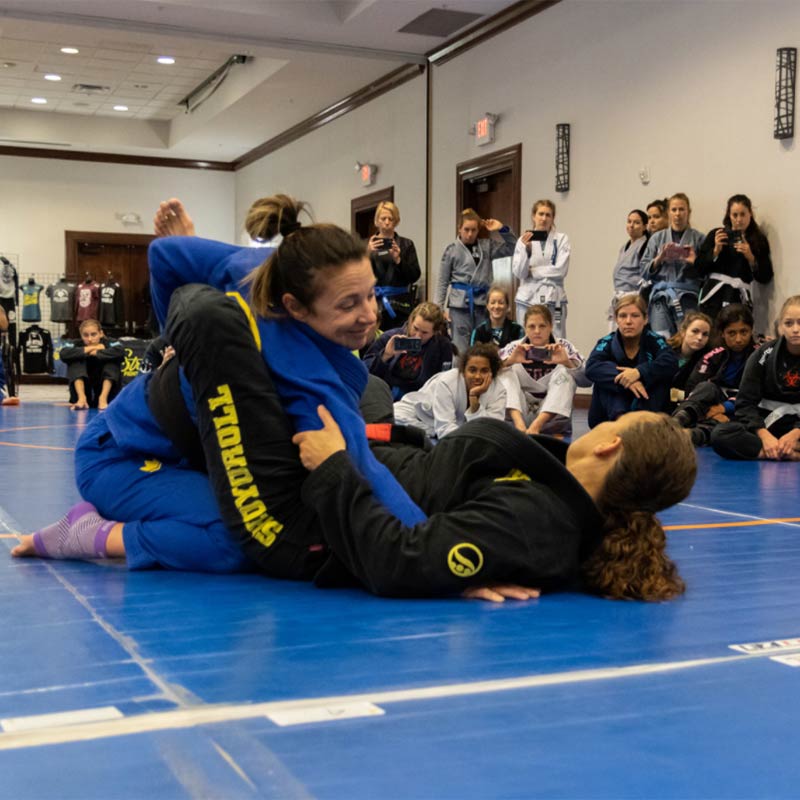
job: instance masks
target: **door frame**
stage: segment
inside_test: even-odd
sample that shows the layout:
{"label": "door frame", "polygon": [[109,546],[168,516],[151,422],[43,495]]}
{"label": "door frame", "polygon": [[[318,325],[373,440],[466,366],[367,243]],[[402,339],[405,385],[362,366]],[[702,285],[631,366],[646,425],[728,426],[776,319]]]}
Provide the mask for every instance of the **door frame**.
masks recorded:
{"label": "door frame", "polygon": [[356,214],[373,206],[377,206],[379,202],[387,201],[394,202],[394,185],[383,189],[374,191],[366,195],[351,199],[351,232],[355,234],[356,228]]}
{"label": "door frame", "polygon": [[515,231],[520,231],[522,143],[490,153],[486,155],[456,164],[456,231],[460,221],[460,215],[463,208],[463,187],[466,180],[491,176],[496,173],[510,170],[512,182],[512,219],[502,221]]}
{"label": "door frame", "polygon": [[78,248],[81,243],[119,246],[120,245],[147,245],[156,238],[153,234],[145,234],[113,233],[91,232],[65,231],[65,275],[68,279],[77,277],[78,253]]}

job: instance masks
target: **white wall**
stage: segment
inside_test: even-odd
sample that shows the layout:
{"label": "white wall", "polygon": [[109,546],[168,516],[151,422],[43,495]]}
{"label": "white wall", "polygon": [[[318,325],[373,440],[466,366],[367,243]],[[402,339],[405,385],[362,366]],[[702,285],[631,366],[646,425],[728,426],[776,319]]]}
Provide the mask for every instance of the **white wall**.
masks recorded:
{"label": "white wall", "polygon": [[[64,230],[123,233],[152,233],[152,218],[159,202],[173,196],[183,199],[194,219],[199,233],[210,238],[235,241],[234,192],[234,173],[19,157],[0,156],[0,252],[19,253],[21,274],[61,272],[65,264]],[[142,225],[125,225],[114,216],[118,212],[135,212],[142,217]]]}
{"label": "white wall", "polygon": [[[239,171],[236,183],[236,219],[243,220],[249,206],[256,198],[282,192],[311,203],[316,221],[335,223],[350,229],[350,200],[393,185],[394,197],[402,215],[398,232],[416,242],[424,272],[425,212],[426,181],[425,174],[425,77],[421,75],[362,107]],[[378,164],[377,182],[372,187],[363,187],[354,166],[356,161]]]}
{"label": "white wall", "polygon": [[[698,0],[654,3],[626,0],[566,0],[434,70],[433,210],[432,251],[437,255],[454,236],[456,163],[521,142],[523,226],[533,200],[546,196],[557,202],[557,227],[571,237],[573,253],[567,287],[570,303],[568,333],[581,349],[588,350],[605,331],[605,312],[611,293],[611,272],[619,247],[626,239],[624,227],[627,212],[656,198],[684,190],[693,203],[692,225],[704,232],[721,223],[727,197],[741,191],[752,197],[758,219],[768,232],[776,268],[775,286],[765,293],[772,315],[785,295],[800,291],[800,274],[793,260],[800,249],[799,202],[800,159],[794,142],[784,144],[772,138],[776,47],[800,45],[800,4],[792,0],[753,2]],[[571,191],[560,196],[554,192],[555,124],[571,122]],[[496,143],[489,148],[477,148],[466,132],[469,125],[487,111],[501,114]],[[644,163],[650,167],[652,182],[643,187],[636,173]],[[766,328],[766,308],[757,308],[757,323]]]}

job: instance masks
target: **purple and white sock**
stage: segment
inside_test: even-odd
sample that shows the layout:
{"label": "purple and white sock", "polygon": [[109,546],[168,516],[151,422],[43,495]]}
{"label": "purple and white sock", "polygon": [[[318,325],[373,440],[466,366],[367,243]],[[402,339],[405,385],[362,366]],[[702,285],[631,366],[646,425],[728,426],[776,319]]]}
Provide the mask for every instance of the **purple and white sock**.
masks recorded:
{"label": "purple and white sock", "polygon": [[82,559],[105,558],[107,539],[116,522],[106,520],[100,516],[92,504],[84,501],[72,507],[67,514],[55,523],[33,534],[33,544],[37,555],[42,558],[65,559]]}

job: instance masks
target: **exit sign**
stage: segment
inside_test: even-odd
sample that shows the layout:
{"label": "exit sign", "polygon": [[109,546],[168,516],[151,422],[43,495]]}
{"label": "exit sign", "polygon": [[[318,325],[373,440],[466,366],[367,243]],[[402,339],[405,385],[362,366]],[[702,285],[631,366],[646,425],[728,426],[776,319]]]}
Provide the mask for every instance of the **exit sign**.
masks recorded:
{"label": "exit sign", "polygon": [[495,123],[497,119],[496,115],[487,113],[483,117],[476,121],[474,129],[476,145],[480,146],[493,143],[495,139]]}

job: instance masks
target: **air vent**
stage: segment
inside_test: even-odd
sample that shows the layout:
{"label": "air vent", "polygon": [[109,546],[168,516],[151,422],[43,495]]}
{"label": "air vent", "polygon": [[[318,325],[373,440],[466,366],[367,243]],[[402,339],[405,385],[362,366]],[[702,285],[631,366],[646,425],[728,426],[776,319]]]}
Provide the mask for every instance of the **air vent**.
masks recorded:
{"label": "air vent", "polygon": [[432,9],[417,17],[402,28],[397,32],[446,38],[468,25],[480,19],[484,15],[480,14],[440,9]]}
{"label": "air vent", "polygon": [[71,91],[73,92],[91,95],[106,94],[111,93],[111,87],[109,86],[81,83],[73,84]]}

